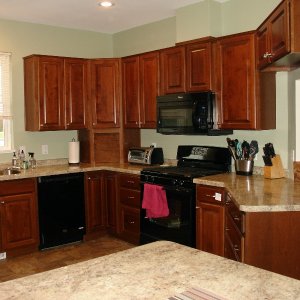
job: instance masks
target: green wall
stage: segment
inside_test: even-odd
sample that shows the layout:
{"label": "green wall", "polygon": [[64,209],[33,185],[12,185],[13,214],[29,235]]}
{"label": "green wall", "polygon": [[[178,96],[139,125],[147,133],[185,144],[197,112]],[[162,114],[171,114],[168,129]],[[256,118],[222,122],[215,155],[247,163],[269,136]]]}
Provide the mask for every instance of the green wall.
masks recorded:
{"label": "green wall", "polygon": [[[27,151],[35,152],[37,159],[64,158],[68,157],[68,143],[73,137],[77,138],[77,131],[46,132],[26,132],[24,129],[24,104],[23,71],[23,57],[32,54],[41,54],[88,58],[97,57],[112,57],[113,53],[112,40],[112,36],[110,35],[93,32],[67,29],[28,23],[0,20],[0,51],[12,53],[12,97],[13,119],[14,143],[15,149],[21,145],[25,145]],[[0,154],[0,162],[6,162],[10,160],[12,155],[11,153]],[[49,155],[41,155],[41,145],[47,144],[49,148]]]}

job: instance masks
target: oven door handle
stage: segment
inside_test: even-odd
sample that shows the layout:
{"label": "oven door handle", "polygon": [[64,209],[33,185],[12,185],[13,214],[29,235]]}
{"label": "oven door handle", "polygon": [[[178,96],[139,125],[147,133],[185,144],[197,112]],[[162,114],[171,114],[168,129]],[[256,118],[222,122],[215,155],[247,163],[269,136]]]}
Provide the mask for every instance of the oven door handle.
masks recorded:
{"label": "oven door handle", "polygon": [[[164,189],[162,190],[169,191],[173,191],[188,192],[192,192],[193,190],[193,188],[184,187],[178,186],[172,186],[166,185],[156,184],[154,185],[160,186]],[[146,183],[149,184],[153,184],[151,183],[145,182],[141,182],[142,184]]]}

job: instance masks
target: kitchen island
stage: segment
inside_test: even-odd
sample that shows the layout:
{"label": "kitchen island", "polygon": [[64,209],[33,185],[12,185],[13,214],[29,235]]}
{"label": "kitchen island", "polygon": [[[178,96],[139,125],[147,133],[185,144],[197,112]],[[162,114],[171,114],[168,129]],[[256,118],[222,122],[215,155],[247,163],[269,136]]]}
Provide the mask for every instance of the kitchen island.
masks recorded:
{"label": "kitchen island", "polygon": [[210,292],[227,299],[300,299],[300,281],[243,264],[171,242],[160,241],[110,255],[101,257],[84,262],[6,282],[0,284],[0,299],[20,299],[24,300],[35,299],[61,299],[166,299],[195,287]]}

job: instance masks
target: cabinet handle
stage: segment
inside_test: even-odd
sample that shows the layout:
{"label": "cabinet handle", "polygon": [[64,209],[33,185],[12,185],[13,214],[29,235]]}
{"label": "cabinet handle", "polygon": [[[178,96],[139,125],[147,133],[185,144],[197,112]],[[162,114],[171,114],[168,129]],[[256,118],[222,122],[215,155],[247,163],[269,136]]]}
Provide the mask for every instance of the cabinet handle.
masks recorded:
{"label": "cabinet handle", "polygon": [[200,209],[200,206],[196,206],[196,209]]}
{"label": "cabinet handle", "polygon": [[226,231],[230,231],[230,228],[226,227],[225,230]]}
{"label": "cabinet handle", "polygon": [[128,196],[127,199],[135,199],[135,197],[133,196]]}
{"label": "cabinet handle", "polygon": [[263,58],[270,58],[274,55],[272,53],[266,52],[263,56]]}
{"label": "cabinet handle", "polygon": [[215,195],[211,195],[207,194],[204,196],[209,197],[215,198]]}
{"label": "cabinet handle", "polygon": [[234,245],[234,250],[236,251],[240,251],[240,249],[238,245]]}
{"label": "cabinet handle", "polygon": [[135,221],[128,221],[129,224],[135,224]]}
{"label": "cabinet handle", "polygon": [[134,184],[134,181],[130,180],[128,180],[127,183],[132,184]]}
{"label": "cabinet handle", "polygon": [[5,204],[5,202],[3,201],[0,202],[1,204]]}
{"label": "cabinet handle", "polygon": [[241,220],[239,216],[233,216],[233,219],[236,221],[240,221]]}

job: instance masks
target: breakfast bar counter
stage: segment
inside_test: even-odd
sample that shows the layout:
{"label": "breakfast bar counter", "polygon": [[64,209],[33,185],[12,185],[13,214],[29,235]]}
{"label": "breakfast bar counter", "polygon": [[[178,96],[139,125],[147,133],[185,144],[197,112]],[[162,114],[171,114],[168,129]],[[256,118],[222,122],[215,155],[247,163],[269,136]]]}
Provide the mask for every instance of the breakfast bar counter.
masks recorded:
{"label": "breakfast bar counter", "polygon": [[171,242],[159,241],[113,254],[57,269],[5,282],[0,284],[0,299],[20,299],[24,300],[35,299],[58,299],[62,300],[67,299],[157,299],[168,299],[175,295],[180,294],[194,287],[207,292],[213,293],[222,299],[292,299],[300,299],[300,281],[240,263]]}

